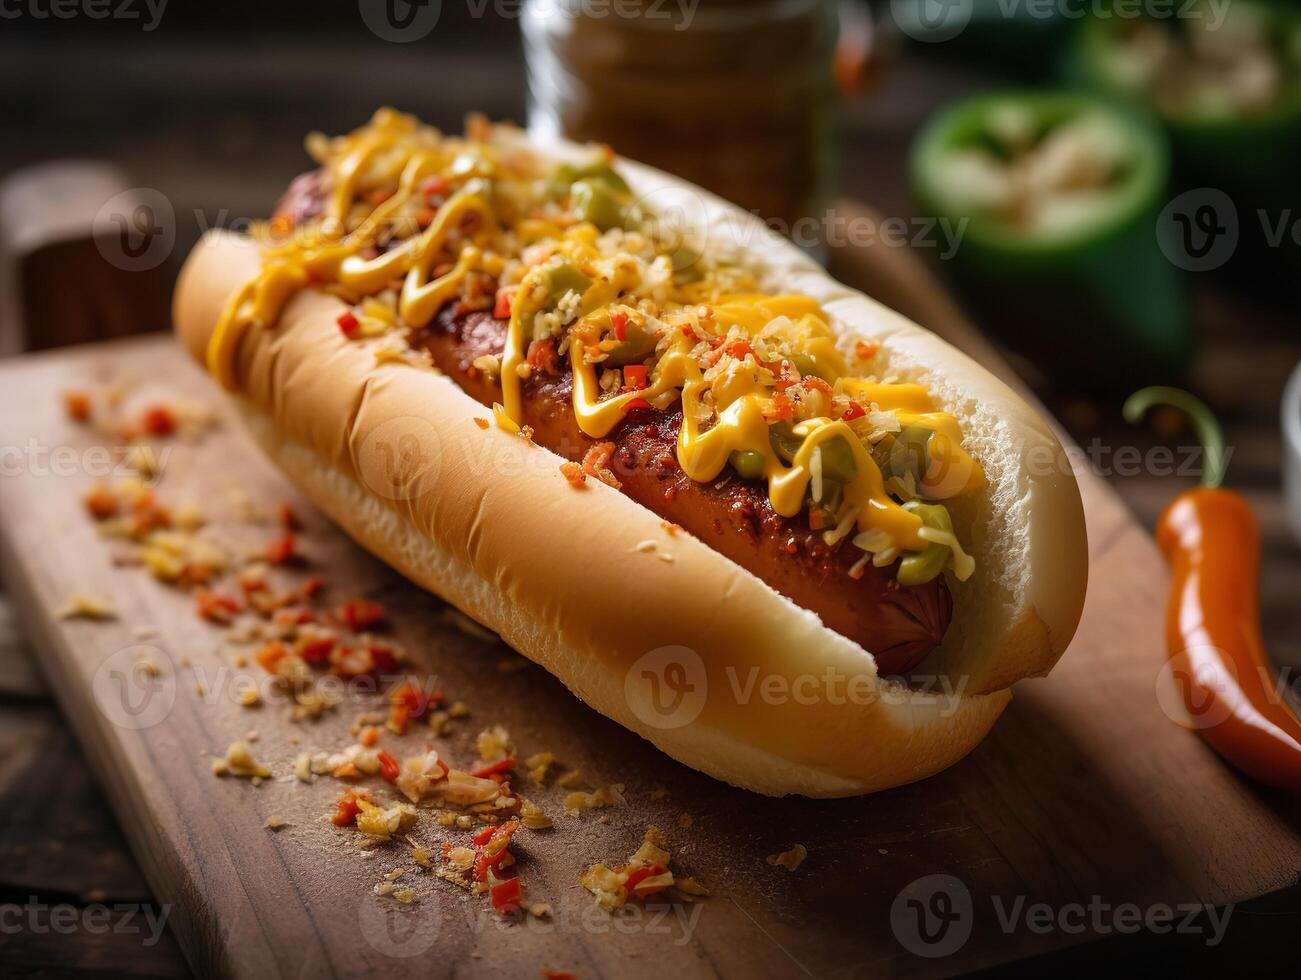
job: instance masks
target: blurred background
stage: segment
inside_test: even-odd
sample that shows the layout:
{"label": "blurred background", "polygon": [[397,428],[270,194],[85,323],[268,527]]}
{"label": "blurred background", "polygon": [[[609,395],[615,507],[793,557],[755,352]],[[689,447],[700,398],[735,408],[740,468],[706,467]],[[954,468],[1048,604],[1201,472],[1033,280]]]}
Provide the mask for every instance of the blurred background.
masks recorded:
{"label": "blurred background", "polygon": [[[1200,470],[1153,450],[1195,445],[1191,431],[1172,414],[1132,428],[1119,416],[1124,394],[1147,382],[1187,385],[1217,410],[1233,448],[1228,483],[1248,496],[1262,525],[1262,609],[1266,638],[1280,667],[1301,668],[1297,607],[1301,556],[1288,514],[1301,506],[1301,381],[1284,408],[1284,389],[1301,356],[1301,318],[1294,293],[1301,263],[1301,6],[1252,0],[747,0],[534,0],[340,0],[330,3],[186,4],[139,0],[4,0],[0,5],[0,84],[6,140],[0,141],[0,352],[6,355],[167,328],[170,287],[187,250],[205,229],[266,217],[291,178],[308,167],[303,135],[351,130],[387,103],[455,131],[468,111],[594,141],[693,179],[753,210],[849,281],[944,334],[966,319],[999,348],[1148,527]],[[59,877],[57,860],[13,852],[25,811],[1,808],[10,824],[0,842],[6,889]],[[113,851],[111,820],[88,838],[102,856]],[[35,704],[44,696],[10,680],[7,699]],[[110,873],[143,889],[124,855]],[[158,974],[184,969],[161,949]],[[51,750],[77,765],[71,742]]]}

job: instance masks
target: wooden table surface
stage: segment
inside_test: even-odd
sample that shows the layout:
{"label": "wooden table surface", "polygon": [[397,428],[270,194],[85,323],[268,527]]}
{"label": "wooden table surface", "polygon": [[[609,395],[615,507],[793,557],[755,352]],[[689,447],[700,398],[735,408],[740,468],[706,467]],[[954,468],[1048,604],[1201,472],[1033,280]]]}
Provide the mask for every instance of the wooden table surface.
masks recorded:
{"label": "wooden table surface", "polygon": [[[0,902],[37,900],[74,906],[148,903],[151,895],[68,731],[7,611],[0,611],[0,825]],[[1281,666],[1301,669],[1301,637],[1296,599],[1301,583],[1301,551],[1290,531],[1278,489],[1280,448],[1276,409],[1284,380],[1301,357],[1301,321],[1266,298],[1245,296],[1212,279],[1194,284],[1195,315],[1202,342],[1195,371],[1199,388],[1222,414],[1235,455],[1230,483],[1248,494],[1261,519],[1265,550],[1262,583],[1262,610],[1269,647]],[[888,213],[907,215],[911,212],[899,171],[908,141],[924,114],[959,89],[956,81],[932,70],[903,67],[873,99],[850,107],[846,186]],[[0,934],[0,954],[7,966],[36,973],[82,972],[164,977],[186,975],[188,969],[169,933],[157,945],[145,945],[138,934],[93,934],[83,930],[65,937],[26,931]],[[258,211],[282,180],[273,169],[257,185],[236,184],[209,160],[137,143],[123,154],[135,173],[151,184],[191,187],[184,203],[236,200]],[[1084,444],[1152,446],[1158,441],[1153,432],[1133,432],[1119,420],[1117,408],[1042,384],[1036,389],[1076,438]],[[1163,504],[1189,481],[1165,475],[1103,473],[1141,522],[1150,528]],[[518,78],[507,65],[488,109],[518,115]],[[1185,950],[1189,964],[1217,962],[1217,951]],[[359,105],[384,100],[381,85],[354,96]],[[1107,956],[1134,956],[1135,940],[1116,951],[1112,941]],[[60,85],[76,85],[74,77],[55,80],[48,97],[57,100]],[[0,73],[24,71],[22,62],[8,58]],[[1296,893],[1275,910],[1296,915]],[[1172,942],[1154,948],[1153,956],[1168,957]],[[40,141],[15,141],[29,155]],[[1009,734],[1034,739],[1033,726]],[[1078,965],[1089,960],[1076,950],[1068,962]],[[297,124],[277,127],[281,136],[298,130]],[[281,171],[294,166],[281,155]],[[1053,764],[1080,765],[1077,758]]]}

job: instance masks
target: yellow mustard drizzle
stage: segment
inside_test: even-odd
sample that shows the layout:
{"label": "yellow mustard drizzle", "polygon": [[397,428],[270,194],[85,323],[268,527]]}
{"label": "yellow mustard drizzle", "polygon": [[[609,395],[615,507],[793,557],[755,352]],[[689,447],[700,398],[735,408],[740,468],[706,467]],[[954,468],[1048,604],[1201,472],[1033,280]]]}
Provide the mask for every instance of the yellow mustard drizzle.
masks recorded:
{"label": "yellow mustard drizzle", "polygon": [[[225,305],[207,348],[208,369],[225,387],[236,388],[238,348],[246,331],[271,327],[292,295],[314,283],[337,285],[363,297],[398,286],[397,312],[406,327],[421,328],[458,295],[466,276],[485,265],[485,248],[500,234],[486,181],[467,179],[444,200],[424,229],[372,258],[362,254],[415,196],[424,180],[446,174],[450,155],[408,116],[381,109],[368,126],[345,138],[327,166],[331,181],[325,216],[298,239],[264,248],[262,267]],[[680,395],[683,418],[677,441],[677,460],[688,477],[700,483],[717,479],[737,451],[758,454],[774,511],[785,518],[800,515],[810,495],[821,496],[822,448],[835,439],[850,447],[856,474],[844,487],[840,514],[860,532],[884,532],[891,549],[916,552],[936,543],[952,549],[955,574],[966,579],[974,564],[954,535],[923,526],[921,518],[896,502],[864,440],[847,421],[821,416],[794,422],[793,432],[802,441],[788,464],[770,443],[774,396],[753,370],[738,370],[708,381],[694,354],[701,338],[677,325],[658,346],[646,388],[607,394],[581,342],[569,343],[575,422],[588,437],[603,439],[623,420],[632,402],[644,400],[665,409]],[[984,474],[962,447],[962,432],[956,416],[938,410],[922,385],[854,377],[837,347],[825,312],[815,300],[803,295],[721,294],[709,281],[673,286],[667,306],[706,308],[720,337],[731,331],[752,339],[778,321],[785,323],[791,345],[837,393],[896,417],[902,429],[916,424],[932,432],[926,448],[932,463],[915,488],[925,499],[945,499],[983,486]],[[578,299],[573,329],[599,321],[637,285],[637,265],[626,257],[601,255],[598,229],[587,221],[574,224],[535,214],[521,217],[508,230],[519,247],[557,241],[549,257],[572,262],[592,283]],[[523,420],[521,381],[528,374],[527,355],[535,318],[557,299],[547,293],[550,260],[527,271],[514,295],[500,368],[503,404],[493,407],[499,426],[517,431]],[[398,186],[349,231],[362,180],[385,161]],[[482,220],[445,275],[430,278],[436,261],[446,253],[448,236],[473,213]],[[500,257],[488,271],[500,272]]]}
{"label": "yellow mustard drizzle", "polygon": [[[676,330],[656,362],[649,387],[603,397],[594,365],[586,362],[580,344],[570,344],[569,357],[573,375],[573,408],[578,426],[586,435],[600,440],[624,419],[630,402],[640,399],[654,403],[669,391],[681,389],[683,420],[677,440],[677,459],[685,474],[699,483],[718,478],[734,451],[748,451],[762,455],[770,502],[778,515],[791,518],[802,512],[812,479],[812,458],[827,441],[842,437],[853,453],[857,476],[844,487],[844,500],[855,509],[857,531],[883,530],[898,550],[922,550],[930,540],[920,518],[895,502],[885,487],[882,473],[860,438],[846,422],[824,417],[800,421],[793,431],[804,440],[788,466],[771,446],[767,414],[772,402],[767,389],[744,372],[721,400],[714,388],[717,417],[707,429],[701,423],[701,397],[708,386],[692,352],[696,341]],[[810,296],[743,294],[722,297],[710,307],[720,332],[734,325],[753,336],[779,316],[798,322],[803,329],[801,351],[834,380],[849,373],[820,306]],[[929,394],[920,385],[881,383],[845,378],[845,389],[878,404],[883,411],[896,410],[902,427],[918,422],[936,431],[931,443],[932,472],[966,474],[961,493],[984,484],[981,469],[961,447],[960,423],[952,414],[936,412]],[[512,308],[502,362],[503,414],[518,424],[522,421],[521,371],[528,351],[527,325],[539,310],[535,301],[544,269],[525,277]],[[588,243],[590,225],[570,237],[561,252],[598,276],[581,298],[579,308],[587,316],[601,313],[618,294],[599,266]]]}

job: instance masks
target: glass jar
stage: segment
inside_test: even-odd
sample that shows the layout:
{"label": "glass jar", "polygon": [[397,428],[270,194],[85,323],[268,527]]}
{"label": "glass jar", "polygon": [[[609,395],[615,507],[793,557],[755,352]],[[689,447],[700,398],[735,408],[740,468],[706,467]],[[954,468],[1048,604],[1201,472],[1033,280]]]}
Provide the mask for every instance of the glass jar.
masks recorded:
{"label": "glass jar", "polygon": [[529,80],[529,128],[538,136],[608,143],[618,153],[665,170],[710,189],[787,231],[800,217],[820,215],[828,203],[836,180],[837,103],[832,64],[837,32],[835,0],[678,0],[527,0],[522,23]]}

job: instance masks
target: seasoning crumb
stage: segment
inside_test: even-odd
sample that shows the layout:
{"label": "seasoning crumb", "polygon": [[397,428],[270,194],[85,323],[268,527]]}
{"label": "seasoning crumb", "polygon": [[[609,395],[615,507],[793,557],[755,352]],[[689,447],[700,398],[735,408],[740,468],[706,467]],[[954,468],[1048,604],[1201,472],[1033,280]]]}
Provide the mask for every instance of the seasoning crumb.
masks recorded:
{"label": "seasoning crumb", "polygon": [[805,846],[797,843],[785,852],[770,855],[765,859],[769,865],[784,867],[791,872],[795,871],[805,859],[808,853]]}
{"label": "seasoning crumb", "polygon": [[566,461],[560,465],[559,469],[569,484],[574,488],[583,488],[586,483],[586,475],[582,467],[577,463],[570,461]]}
{"label": "seasoning crumb", "polygon": [[117,618],[117,611],[110,601],[102,598],[82,593],[73,593],[67,597],[58,614],[61,619],[113,620]]}
{"label": "seasoning crumb", "polygon": [[475,417],[474,422],[481,430],[487,430],[491,424],[487,419]]}
{"label": "seasoning crumb", "polygon": [[691,827],[694,823],[694,819],[690,814],[682,813],[677,819],[677,825],[681,828],[686,829]]}
{"label": "seasoning crumb", "polygon": [[273,831],[277,831],[289,825],[288,821],[282,816],[273,814],[267,818],[264,823],[264,827]]}
{"label": "seasoning crumb", "polygon": [[272,775],[271,771],[253,759],[247,743],[239,740],[230,744],[224,756],[213,760],[212,771],[217,776],[231,776],[254,779],[267,778]]}

